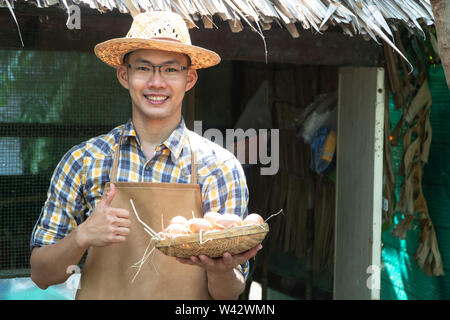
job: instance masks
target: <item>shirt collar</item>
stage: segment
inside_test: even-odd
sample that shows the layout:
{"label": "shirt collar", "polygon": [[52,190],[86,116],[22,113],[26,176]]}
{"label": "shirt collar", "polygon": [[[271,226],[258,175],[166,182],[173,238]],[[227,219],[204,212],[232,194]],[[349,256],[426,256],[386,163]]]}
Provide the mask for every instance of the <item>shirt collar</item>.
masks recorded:
{"label": "shirt collar", "polygon": [[133,125],[131,120],[130,118],[126,124],[125,124],[123,136],[126,137],[137,137],[137,135],[136,133]]}
{"label": "shirt collar", "polygon": [[[181,117],[181,121],[178,125],[166,140],[159,144],[156,148],[157,151],[161,150],[165,147],[169,149],[171,153],[172,159],[175,162],[180,156],[184,146],[187,140],[187,134],[188,134],[184,119],[185,118]],[[140,146],[139,136],[137,135],[132,122],[131,119],[125,124],[124,131],[124,137],[135,137],[135,138]]]}
{"label": "shirt collar", "polygon": [[184,119],[182,116],[180,123],[171,134],[164,142],[160,144],[157,148],[159,148],[163,145],[169,149],[173,158],[174,162],[179,158],[182,152],[184,146],[187,140],[187,134],[188,134]]}

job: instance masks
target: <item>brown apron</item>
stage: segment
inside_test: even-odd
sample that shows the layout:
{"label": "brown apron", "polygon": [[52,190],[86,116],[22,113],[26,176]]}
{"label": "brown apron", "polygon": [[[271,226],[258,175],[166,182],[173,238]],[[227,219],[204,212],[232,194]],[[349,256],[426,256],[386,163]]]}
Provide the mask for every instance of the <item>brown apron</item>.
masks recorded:
{"label": "brown apron", "polygon": [[[116,194],[110,206],[128,210],[130,214],[131,226],[131,231],[125,242],[102,247],[89,247],[88,255],[84,266],[76,299],[172,299],[176,300],[211,299],[207,286],[206,272],[201,268],[180,263],[173,257],[166,256],[156,249],[143,265],[139,273],[132,284],[133,279],[138,269],[132,266],[143,258],[144,253],[150,242],[151,238],[137,218],[130,203],[131,198],[141,220],[158,233],[162,229],[161,216],[163,216],[164,226],[167,226],[171,218],[178,215],[188,218],[192,218],[192,211],[196,217],[203,217],[203,210],[200,187],[197,183],[197,172],[195,164],[195,155],[191,146],[191,159],[192,171],[190,184],[174,183],[120,182],[116,181],[120,147],[123,135],[123,130],[118,147],[116,147],[110,181],[116,185]],[[103,195],[105,197],[110,186],[107,182]],[[154,248],[154,240],[149,249]]]}

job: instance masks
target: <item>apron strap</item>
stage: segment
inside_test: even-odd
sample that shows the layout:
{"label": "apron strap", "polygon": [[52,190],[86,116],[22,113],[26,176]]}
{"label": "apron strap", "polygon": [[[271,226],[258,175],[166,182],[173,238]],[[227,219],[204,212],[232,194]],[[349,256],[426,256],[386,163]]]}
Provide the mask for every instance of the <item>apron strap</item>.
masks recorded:
{"label": "apron strap", "polygon": [[122,129],[122,130],[119,142],[116,148],[115,149],[113,164],[110,179],[112,184],[117,182],[118,160],[119,162],[120,152],[120,147],[122,142],[124,131],[125,125]]}
{"label": "apron strap", "polygon": [[192,146],[189,136],[189,131],[187,131],[187,138],[190,150],[191,150],[191,184],[197,184],[197,174],[196,159],[195,152]]}
{"label": "apron strap", "polygon": [[[122,130],[119,142],[116,148],[115,149],[112,168],[111,173],[110,179],[111,183],[116,183],[117,181],[117,177],[118,165],[120,154],[120,148],[123,138],[124,131],[125,125],[122,129]],[[191,151],[191,184],[197,184],[198,182],[196,162],[196,158],[194,150],[192,147],[191,142],[189,136],[189,131],[187,131],[187,138],[189,146],[189,148]]]}

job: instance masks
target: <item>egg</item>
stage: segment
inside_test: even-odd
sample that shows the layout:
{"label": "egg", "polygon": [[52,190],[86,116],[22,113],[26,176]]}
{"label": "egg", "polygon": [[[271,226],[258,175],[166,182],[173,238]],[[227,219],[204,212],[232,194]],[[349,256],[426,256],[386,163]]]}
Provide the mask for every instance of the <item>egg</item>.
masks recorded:
{"label": "egg", "polygon": [[200,231],[204,231],[204,232],[213,230],[214,228],[212,224],[207,220],[203,218],[193,218],[189,220],[188,219],[187,226],[192,233],[200,233]]}
{"label": "egg", "polygon": [[242,220],[239,216],[235,214],[225,213],[226,214],[221,214],[221,216],[216,219],[215,223],[215,227],[218,229],[232,228],[238,226],[242,225]]}
{"label": "egg", "polygon": [[184,225],[188,222],[187,218],[186,218],[182,216],[176,216],[174,217],[170,220],[169,224],[173,224],[176,223]]}
{"label": "egg", "polygon": [[251,214],[250,214],[243,220],[242,225],[258,225],[264,223],[264,219],[258,214],[257,213],[253,213]]}
{"label": "egg", "polygon": [[203,217],[205,219],[208,221],[214,226],[217,219],[217,218],[221,217],[221,214],[217,212],[211,211],[207,212],[206,212]]}
{"label": "egg", "polygon": [[185,225],[177,223],[173,223],[164,229],[163,233],[165,233],[172,236],[175,235],[184,235],[189,234],[191,233],[188,227]]}

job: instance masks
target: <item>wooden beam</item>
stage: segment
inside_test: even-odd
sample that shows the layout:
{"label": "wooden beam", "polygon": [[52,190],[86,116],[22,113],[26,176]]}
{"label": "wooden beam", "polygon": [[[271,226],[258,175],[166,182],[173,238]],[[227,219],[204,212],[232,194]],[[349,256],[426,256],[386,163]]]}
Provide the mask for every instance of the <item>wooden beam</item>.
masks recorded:
{"label": "wooden beam", "polygon": [[[43,10],[40,16],[39,11],[35,10],[22,12],[21,10],[15,10],[15,14],[17,18],[22,35],[24,37],[25,49],[50,50],[68,50],[93,52],[93,48],[98,43],[110,39],[124,36],[127,32],[132,22],[132,18],[128,15],[120,15],[109,13],[102,15],[97,15],[89,14],[91,10],[89,11],[81,10],[81,28],[70,30],[66,27],[67,16],[66,12],[62,10],[54,11],[49,9]],[[11,15],[8,9],[1,8],[0,11],[0,26],[2,42],[0,45],[2,48],[17,49],[21,49],[20,41],[17,28]]]}
{"label": "wooden beam", "polygon": [[[285,29],[273,27],[271,30],[264,32],[268,52],[267,63],[286,63],[302,65],[306,64],[315,65],[332,65],[377,66],[379,54],[381,49],[377,44],[371,41],[366,41],[359,37],[350,37],[336,31],[328,31],[321,35],[307,30],[301,30],[299,38],[293,39]],[[220,54],[223,59],[230,60],[236,60],[266,62],[264,44],[263,40],[256,32],[246,29],[238,33],[232,33],[227,28],[223,27],[217,30],[210,29],[204,30],[194,30],[191,34],[192,42],[199,46],[203,46]]]}
{"label": "wooden beam", "polygon": [[[81,17],[80,30],[69,30],[66,26],[67,15],[65,11],[58,9],[31,9],[27,6],[19,6],[15,11],[24,40],[26,49],[51,50],[72,50],[92,52],[95,45],[100,42],[114,38],[122,37],[127,33],[133,19],[127,14],[119,14],[115,12],[110,12],[103,14],[94,14],[95,10],[81,9]],[[293,39],[287,30],[274,26],[269,30],[264,32],[267,49],[267,62],[299,64],[332,65],[377,66],[382,47],[371,41],[366,41],[359,37],[350,37],[345,35],[338,29],[334,31],[330,30],[321,34],[313,33],[309,30],[301,30],[299,38]],[[218,29],[190,29],[193,44],[218,52],[224,60],[238,60],[245,61],[266,62],[264,42],[260,35],[246,27],[243,31],[236,33],[231,32],[227,23],[216,22]],[[8,9],[2,8],[0,12],[1,48],[21,49],[17,28]]]}
{"label": "wooden beam", "polygon": [[30,138],[41,137],[57,137],[64,138],[68,137],[77,138],[87,138],[107,133],[113,129],[116,125],[92,124],[65,124],[43,123],[32,123],[0,122],[0,137],[18,137],[25,138],[32,137]]}

